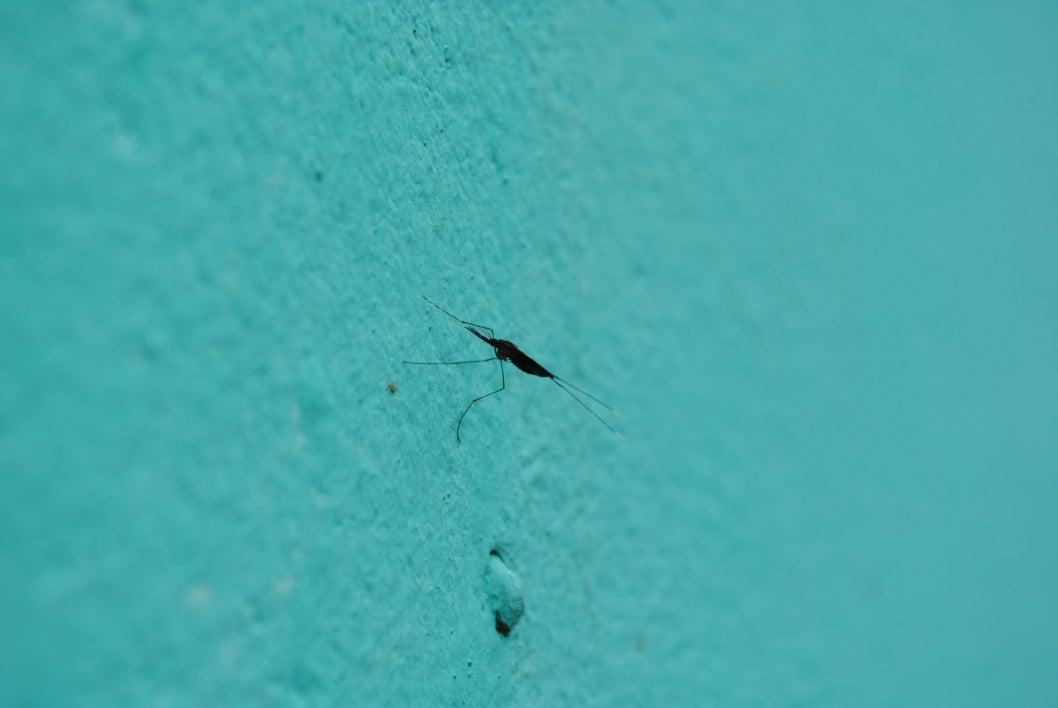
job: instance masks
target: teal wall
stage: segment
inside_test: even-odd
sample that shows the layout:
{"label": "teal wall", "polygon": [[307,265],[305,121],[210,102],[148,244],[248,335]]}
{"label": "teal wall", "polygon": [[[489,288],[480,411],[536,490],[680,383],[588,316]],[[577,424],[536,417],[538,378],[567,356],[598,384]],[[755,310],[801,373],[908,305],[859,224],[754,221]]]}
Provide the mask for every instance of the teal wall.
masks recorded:
{"label": "teal wall", "polygon": [[[1058,435],[1058,45],[1053,2],[745,3],[741,2],[404,4],[337,2],[171,3],[102,0],[1,4],[0,18],[0,706],[467,705],[1053,706],[1058,704]],[[475,406],[454,441],[459,411],[497,384],[495,366],[409,367],[402,359],[478,359],[489,350],[419,298],[421,293],[517,342],[546,366],[623,411],[624,445],[551,383],[508,370],[508,390]],[[525,611],[506,639],[495,631],[495,607],[513,615]]]}

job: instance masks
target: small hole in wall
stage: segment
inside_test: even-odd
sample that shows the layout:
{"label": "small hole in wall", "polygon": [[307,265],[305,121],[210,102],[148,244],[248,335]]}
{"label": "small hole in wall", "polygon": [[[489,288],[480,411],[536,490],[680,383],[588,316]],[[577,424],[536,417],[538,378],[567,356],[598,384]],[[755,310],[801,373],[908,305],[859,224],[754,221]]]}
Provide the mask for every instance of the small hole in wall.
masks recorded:
{"label": "small hole in wall", "polygon": [[488,561],[483,578],[483,586],[494,629],[499,634],[505,638],[509,636],[524,613],[524,600],[521,579],[507,564],[497,548],[490,550]]}

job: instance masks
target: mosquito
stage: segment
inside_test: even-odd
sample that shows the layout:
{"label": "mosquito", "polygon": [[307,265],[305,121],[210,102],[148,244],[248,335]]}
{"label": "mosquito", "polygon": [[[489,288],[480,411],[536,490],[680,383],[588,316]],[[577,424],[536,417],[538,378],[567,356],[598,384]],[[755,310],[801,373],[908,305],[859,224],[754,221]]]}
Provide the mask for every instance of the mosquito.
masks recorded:
{"label": "mosquito", "polygon": [[[448,362],[432,362],[404,361],[405,364],[418,365],[458,365],[499,361],[501,375],[501,387],[472,400],[464,410],[459,418],[456,428],[457,443],[461,444],[460,429],[463,420],[469,411],[477,402],[503,391],[506,386],[503,362],[509,362],[527,374],[550,379],[607,428],[617,438],[624,442],[625,438],[575,394],[573,390],[582,394],[601,406],[614,415],[620,417],[617,411],[593,395],[571,383],[557,376],[519,349],[517,345],[510,341],[496,338],[492,328],[460,319],[423,295],[424,300],[447,316],[460,323],[470,332],[493,348],[495,356],[486,359]],[[487,337],[482,331],[489,332]]]}

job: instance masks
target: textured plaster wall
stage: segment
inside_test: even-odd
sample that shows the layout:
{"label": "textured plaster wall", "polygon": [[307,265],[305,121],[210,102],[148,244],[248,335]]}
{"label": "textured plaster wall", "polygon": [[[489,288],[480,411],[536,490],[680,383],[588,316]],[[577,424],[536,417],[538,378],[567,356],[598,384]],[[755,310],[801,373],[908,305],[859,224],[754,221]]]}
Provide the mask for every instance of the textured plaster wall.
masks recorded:
{"label": "textured plaster wall", "polygon": [[[169,3],[102,0],[0,5],[0,706],[463,705],[583,705],[1054,706],[1058,701],[1057,531],[1058,189],[1058,17],[1051,3],[639,3]],[[420,293],[520,344],[546,366],[622,410],[623,445],[550,382],[508,371],[508,389],[471,410],[457,447],[453,427],[468,401],[496,387],[496,366],[408,367],[402,359],[478,359],[488,349],[420,299]],[[525,610],[506,638],[496,632],[495,611],[511,617]]]}

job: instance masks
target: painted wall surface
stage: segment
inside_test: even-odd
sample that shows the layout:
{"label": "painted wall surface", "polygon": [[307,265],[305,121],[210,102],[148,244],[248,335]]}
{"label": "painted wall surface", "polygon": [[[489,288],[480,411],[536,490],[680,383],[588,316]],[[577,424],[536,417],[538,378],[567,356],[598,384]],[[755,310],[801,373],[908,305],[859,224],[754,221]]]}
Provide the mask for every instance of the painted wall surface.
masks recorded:
{"label": "painted wall surface", "polygon": [[[1058,46],[1054,3],[567,3],[170,3],[91,0],[0,5],[0,706],[467,705],[1053,706],[1058,704],[1058,435]],[[506,368],[506,391],[477,403],[454,436],[464,406],[499,385],[497,364],[418,368],[401,361],[482,359],[490,349],[421,299],[421,294],[517,343],[550,370],[621,410],[623,419],[599,410],[629,441],[622,443],[550,381]]]}

